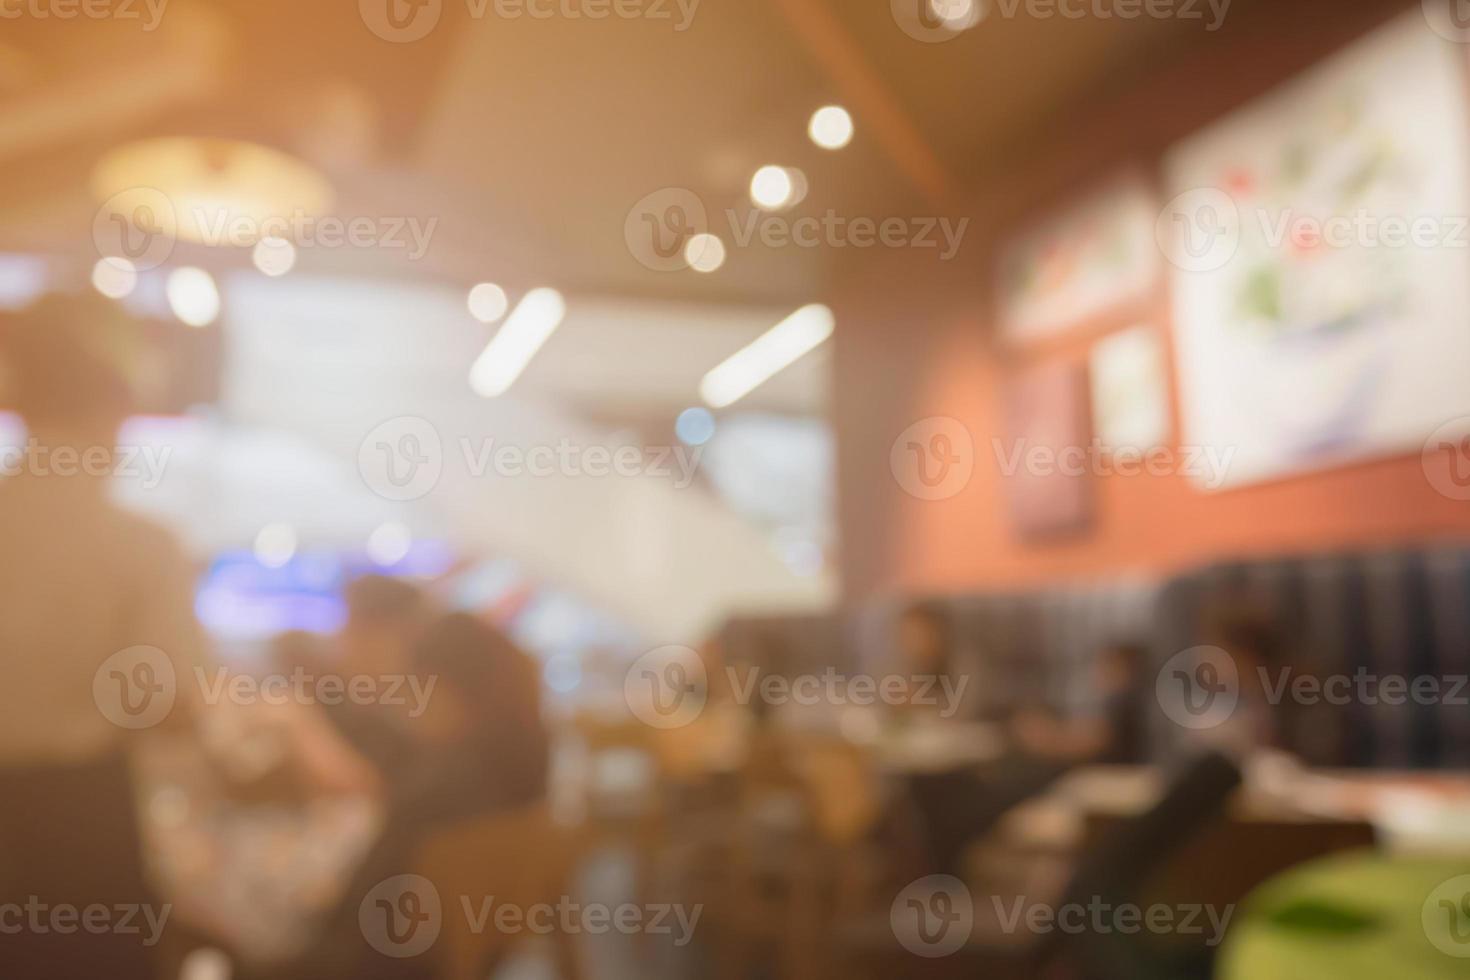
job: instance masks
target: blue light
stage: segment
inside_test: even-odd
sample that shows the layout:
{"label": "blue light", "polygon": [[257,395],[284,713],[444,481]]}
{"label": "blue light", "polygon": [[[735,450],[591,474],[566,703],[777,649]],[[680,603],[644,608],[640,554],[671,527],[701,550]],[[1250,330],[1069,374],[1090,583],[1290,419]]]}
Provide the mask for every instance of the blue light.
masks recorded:
{"label": "blue light", "polygon": [[701,407],[695,407],[684,410],[677,418],[675,429],[677,437],[688,446],[703,446],[713,437],[716,427],[715,419],[710,411]]}

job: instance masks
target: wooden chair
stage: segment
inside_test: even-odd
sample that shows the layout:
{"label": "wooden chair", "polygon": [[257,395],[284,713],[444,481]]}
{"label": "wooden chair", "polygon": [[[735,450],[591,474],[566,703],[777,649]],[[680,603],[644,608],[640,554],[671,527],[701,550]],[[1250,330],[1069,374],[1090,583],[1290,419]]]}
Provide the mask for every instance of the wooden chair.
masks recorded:
{"label": "wooden chair", "polygon": [[[927,960],[900,951],[890,928],[887,908],[854,923],[845,931],[846,975],[854,977],[887,975],[940,978],[983,975],[994,980],[1083,975],[1104,980],[1130,980],[1171,974],[1157,971],[1146,950],[1139,949],[1130,936],[1084,932],[1074,937],[1056,931],[1038,936],[1003,925],[990,902],[976,901],[970,941],[950,956]],[[1170,865],[1186,845],[1220,814],[1240,781],[1240,772],[1225,757],[1210,755],[1195,760],[1177,775],[1153,808],[1112,825],[1085,850],[1053,907],[1086,906],[1095,899],[1112,906],[1135,901],[1141,887]]]}
{"label": "wooden chair", "polygon": [[873,896],[881,869],[873,847],[873,831],[883,815],[883,795],[870,751],[840,738],[807,736],[793,746],[794,763],[801,778],[810,815],[814,842],[824,859],[829,893],[821,916],[824,932],[835,921],[866,908]]}
{"label": "wooden chair", "polygon": [[[544,802],[527,808],[453,826],[437,834],[421,847],[414,863],[418,873],[434,883],[444,904],[442,932],[434,950],[446,980],[484,980],[521,942],[536,935],[528,930],[507,935],[494,928],[493,917],[478,930],[460,904],[462,895],[472,900],[492,896],[498,904],[527,909],[539,904],[556,904],[568,891],[575,868],[577,847],[574,834],[553,822]],[[555,931],[552,935],[552,949],[561,980],[581,980],[577,951],[577,936]]]}
{"label": "wooden chair", "polygon": [[732,825],[723,882],[716,899],[720,946],[718,960],[721,976],[744,980],[762,952],[780,977],[805,980],[827,973],[833,923],[849,910],[864,906],[873,887],[872,861],[866,851],[867,837],[881,810],[869,758],[863,750],[834,738],[761,732],[740,775],[739,801]]}
{"label": "wooden chair", "polygon": [[656,741],[661,733],[636,719],[610,720],[581,715],[573,721],[573,734],[582,746],[584,763],[581,781],[582,854],[608,847],[626,848],[632,856],[634,900],[647,906],[657,885],[659,858],[669,825],[662,758]]}

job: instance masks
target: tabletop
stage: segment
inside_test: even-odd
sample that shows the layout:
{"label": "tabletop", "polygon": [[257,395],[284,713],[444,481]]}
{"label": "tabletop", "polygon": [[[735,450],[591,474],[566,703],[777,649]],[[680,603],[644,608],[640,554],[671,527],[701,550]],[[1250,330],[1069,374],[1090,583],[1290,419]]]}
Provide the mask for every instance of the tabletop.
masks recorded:
{"label": "tabletop", "polygon": [[1425,980],[1463,978],[1470,974],[1470,859],[1395,858],[1367,852],[1354,852],[1311,862],[1272,878],[1248,897],[1222,949],[1217,974],[1223,980],[1297,980],[1307,977],[1375,980],[1385,977]]}

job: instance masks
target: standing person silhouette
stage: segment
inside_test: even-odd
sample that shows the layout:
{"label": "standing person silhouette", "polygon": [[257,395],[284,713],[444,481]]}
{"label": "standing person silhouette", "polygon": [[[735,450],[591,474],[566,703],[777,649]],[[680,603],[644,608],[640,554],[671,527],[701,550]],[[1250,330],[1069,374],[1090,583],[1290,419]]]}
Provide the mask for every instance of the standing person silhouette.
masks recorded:
{"label": "standing person silhouette", "polygon": [[195,689],[191,669],[203,646],[192,610],[191,568],[167,532],[115,506],[108,497],[109,478],[119,461],[114,444],[120,425],[133,406],[129,387],[105,352],[125,325],[120,310],[99,298],[53,296],[0,322],[0,363],[5,369],[3,403],[19,411],[27,428],[26,446],[0,451],[0,676],[0,900],[37,910],[6,918],[0,940],[0,975],[38,980],[103,976],[119,980],[154,977],[153,956],[167,914],[146,889],[129,759],[138,731],[190,716],[186,693]]}

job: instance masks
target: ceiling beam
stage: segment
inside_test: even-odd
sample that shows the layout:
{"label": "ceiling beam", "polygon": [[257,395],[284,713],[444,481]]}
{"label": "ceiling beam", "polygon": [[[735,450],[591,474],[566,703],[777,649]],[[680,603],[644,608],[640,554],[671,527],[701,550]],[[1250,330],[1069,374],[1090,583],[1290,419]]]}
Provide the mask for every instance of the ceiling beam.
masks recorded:
{"label": "ceiling beam", "polygon": [[806,49],[906,179],[933,206],[948,214],[962,210],[963,195],[960,184],[940,159],[891,89],[886,85],[847,28],[833,14],[827,0],[773,0]]}

